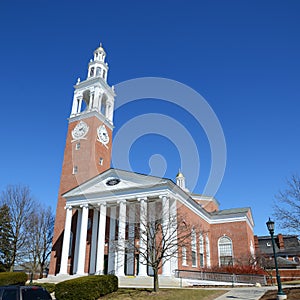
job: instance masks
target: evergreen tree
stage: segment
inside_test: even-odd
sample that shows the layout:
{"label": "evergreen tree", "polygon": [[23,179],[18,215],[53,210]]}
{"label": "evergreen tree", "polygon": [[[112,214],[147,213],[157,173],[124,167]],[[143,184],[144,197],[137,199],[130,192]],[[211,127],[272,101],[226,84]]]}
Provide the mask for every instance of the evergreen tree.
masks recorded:
{"label": "evergreen tree", "polygon": [[9,207],[5,204],[0,207],[0,271],[9,271],[11,267],[12,263],[12,227],[11,220],[10,211]]}

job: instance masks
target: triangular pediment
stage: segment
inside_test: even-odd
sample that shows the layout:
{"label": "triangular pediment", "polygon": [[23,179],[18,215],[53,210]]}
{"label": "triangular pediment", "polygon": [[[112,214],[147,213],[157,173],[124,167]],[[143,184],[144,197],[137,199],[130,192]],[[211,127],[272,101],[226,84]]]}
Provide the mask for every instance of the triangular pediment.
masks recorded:
{"label": "triangular pediment", "polygon": [[87,181],[75,188],[62,195],[63,197],[67,198],[76,198],[82,195],[88,196],[89,195],[103,195],[112,193],[115,194],[125,193],[141,190],[153,189],[174,184],[171,180],[132,172],[116,169],[110,169]]}

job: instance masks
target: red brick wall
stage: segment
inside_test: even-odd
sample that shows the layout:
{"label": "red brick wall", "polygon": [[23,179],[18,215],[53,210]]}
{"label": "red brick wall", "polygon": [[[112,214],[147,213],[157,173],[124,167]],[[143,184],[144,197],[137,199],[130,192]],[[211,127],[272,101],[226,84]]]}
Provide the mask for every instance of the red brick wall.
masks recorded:
{"label": "red brick wall", "polygon": [[227,223],[215,224],[211,226],[211,258],[212,256],[211,265],[214,266],[219,266],[218,251],[218,241],[221,237],[225,235],[232,240],[233,248],[233,253],[234,263],[247,263],[247,262],[251,255],[250,250],[250,241],[252,241],[254,247],[254,238],[253,233],[246,221],[242,221],[238,222],[233,222]]}
{"label": "red brick wall", "polygon": [[[99,142],[97,140],[97,129],[102,123],[97,117],[92,117],[82,120],[89,126],[89,130],[84,139],[79,140],[80,144],[80,149],[75,151],[76,141],[72,142],[73,139],[71,133],[74,128],[80,121],[69,123],[63,163],[56,212],[56,216],[54,229],[53,246],[51,254],[50,263],[49,274],[53,275],[58,273],[59,269],[64,226],[65,224],[65,200],[61,195],[82,183],[110,168],[112,140],[112,132],[108,127],[107,129],[110,139],[107,148]],[[75,175],[72,174],[74,165],[78,166],[78,173]],[[99,161],[100,156],[104,159],[102,167],[100,166]],[[75,232],[73,232],[74,236],[75,238]]]}

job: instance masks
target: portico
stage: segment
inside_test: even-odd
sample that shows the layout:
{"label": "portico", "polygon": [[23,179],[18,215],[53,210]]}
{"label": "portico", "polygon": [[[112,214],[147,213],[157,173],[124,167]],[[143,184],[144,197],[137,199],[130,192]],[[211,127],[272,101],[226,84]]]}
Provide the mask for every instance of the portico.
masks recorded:
{"label": "portico", "polygon": [[[176,200],[171,197],[171,191],[167,191],[166,187],[151,192],[144,189],[143,192],[137,190],[135,178],[129,183],[128,179],[119,177],[125,174],[132,176],[129,172],[118,171],[119,182],[115,185],[107,186],[112,174],[108,174],[102,178],[100,174],[97,178],[99,182],[85,186],[85,184],[63,195],[67,199],[65,209],[66,217],[60,269],[59,274],[75,274],[80,275],[113,273],[119,276],[131,275],[140,276],[148,276],[150,271],[145,258],[138,255],[137,249],[144,253],[147,251],[147,224],[158,216],[157,211],[161,210],[161,216],[164,222],[169,222],[170,218],[176,214]],[[162,275],[171,276],[178,267],[177,260],[175,256],[173,260],[169,260],[163,263]],[[87,260],[87,231],[91,232],[89,259]],[[72,223],[75,215],[77,215],[76,230],[72,229]],[[151,179],[145,177],[151,190],[154,182],[150,183]],[[72,256],[72,266],[67,266]],[[128,188],[123,191],[124,184]],[[105,192],[100,188],[105,186]],[[114,172],[115,177],[115,171],[107,171],[106,173]],[[123,195],[119,194],[122,189]]]}

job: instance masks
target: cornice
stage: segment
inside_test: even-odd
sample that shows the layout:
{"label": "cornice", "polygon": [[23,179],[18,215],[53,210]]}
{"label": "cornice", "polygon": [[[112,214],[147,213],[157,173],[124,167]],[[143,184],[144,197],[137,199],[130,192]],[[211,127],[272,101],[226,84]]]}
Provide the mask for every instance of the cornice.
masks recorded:
{"label": "cornice", "polygon": [[112,131],[114,127],[112,123],[106,118],[96,110],[92,110],[88,111],[85,111],[75,115],[70,116],[68,119],[69,123],[75,122],[81,120],[87,119],[91,117],[96,117],[108,127],[109,127]]}

